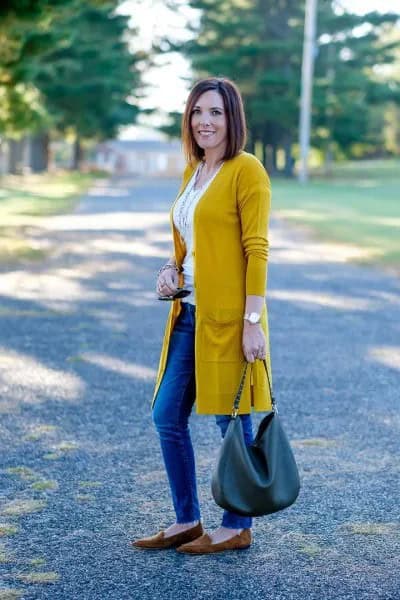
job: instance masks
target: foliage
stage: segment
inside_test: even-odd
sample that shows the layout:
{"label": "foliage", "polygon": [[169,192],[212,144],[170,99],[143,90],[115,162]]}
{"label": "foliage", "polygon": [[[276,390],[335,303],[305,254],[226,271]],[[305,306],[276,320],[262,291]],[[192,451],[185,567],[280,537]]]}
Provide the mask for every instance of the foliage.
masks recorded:
{"label": "foliage", "polygon": [[333,142],[344,154],[355,156],[360,146],[364,145],[364,151],[375,153],[384,143],[383,137],[384,107],[388,102],[400,100],[400,86],[385,78],[379,79],[374,74],[394,61],[394,51],[399,42],[386,41],[384,35],[389,25],[398,19],[395,15],[383,15],[373,12],[363,16],[348,14],[338,15],[332,12],[320,11],[319,19],[320,27],[324,32],[319,41],[319,51],[316,63],[314,105],[314,129],[313,142],[316,147],[327,149]]}
{"label": "foliage", "polygon": [[[249,126],[250,144],[253,150],[259,142],[263,159],[272,169],[276,168],[277,150],[283,148],[286,155],[286,172],[291,172],[293,143],[297,138],[304,17],[304,1],[284,0],[278,3],[271,0],[189,0],[190,7],[200,11],[199,25],[192,25],[193,38],[181,44],[168,39],[157,49],[161,52],[180,51],[189,59],[196,79],[211,75],[226,76],[237,82],[244,97]],[[397,42],[384,42],[383,35],[398,19],[397,15],[372,13],[362,16],[337,12],[332,2],[319,2],[317,52],[315,69],[313,123],[314,127],[313,144],[328,153],[336,149],[351,156],[355,144],[375,144],[376,148],[383,139],[375,134],[382,130],[383,109],[378,113],[375,107],[383,107],[389,100],[399,101],[399,88],[386,80],[376,78],[375,74],[380,67],[391,62]],[[172,115],[171,132],[176,130],[176,115]],[[179,8],[179,0],[170,0],[170,6]]]}
{"label": "foliage", "polygon": [[125,100],[139,81],[138,71],[134,69],[138,59],[130,55],[122,38],[126,24],[126,18],[121,16],[110,16],[107,10],[90,8],[70,17],[60,25],[60,30],[65,43],[60,47],[45,53],[41,69],[36,78],[37,86],[47,98],[50,111],[59,115],[58,125],[62,130],[73,126],[83,137],[112,137],[120,124],[133,122],[137,113],[137,107]]}
{"label": "foliage", "polygon": [[62,131],[75,131],[77,137],[102,138],[113,136],[120,125],[133,122],[139,110],[132,100],[140,84],[139,68],[143,55],[139,53],[131,54],[129,47],[129,37],[135,34],[135,29],[128,29],[128,18],[115,13],[116,2],[93,0],[83,3],[72,0],[61,2],[57,0],[15,0],[0,10],[5,14],[0,29],[0,35],[4,41],[4,51],[0,60],[0,96],[4,101],[0,110],[0,130],[10,136],[42,130],[52,126]]}

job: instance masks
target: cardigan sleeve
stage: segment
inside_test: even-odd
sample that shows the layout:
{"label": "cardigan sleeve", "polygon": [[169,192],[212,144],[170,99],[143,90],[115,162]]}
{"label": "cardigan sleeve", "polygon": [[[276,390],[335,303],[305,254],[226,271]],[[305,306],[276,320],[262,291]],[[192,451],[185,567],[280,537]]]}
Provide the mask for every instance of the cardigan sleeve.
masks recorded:
{"label": "cardigan sleeve", "polygon": [[246,159],[241,166],[237,182],[237,202],[241,226],[241,237],[244,253],[247,260],[246,277],[246,295],[252,295],[265,296],[267,276],[267,265],[269,248],[268,235],[268,228],[271,200],[270,181],[266,171],[258,159],[252,155],[247,155]]}

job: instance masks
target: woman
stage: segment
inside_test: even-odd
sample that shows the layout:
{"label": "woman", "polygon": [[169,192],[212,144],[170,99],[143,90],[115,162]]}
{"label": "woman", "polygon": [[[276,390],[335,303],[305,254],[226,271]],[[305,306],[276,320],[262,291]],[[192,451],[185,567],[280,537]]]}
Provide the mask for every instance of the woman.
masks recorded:
{"label": "woman", "polygon": [[187,297],[175,300],[172,304],[166,328],[153,402],[153,420],[158,431],[177,521],[156,535],[133,542],[135,548],[176,548],[181,552],[196,554],[248,548],[251,543],[252,519],[225,510],[220,528],[209,534],[203,530],[197,493],[194,457],[188,421],[195,399],[197,413],[215,415],[223,437],[229,423],[233,401],[245,360],[251,364],[241,399],[239,414],[242,421],[246,443],[253,442],[251,410],[262,411],[272,408],[265,371],[261,359],[267,358],[270,367],[267,316],[265,296],[268,248],[267,232],[270,203],[270,188],[268,176],[256,157],[244,151],[246,128],[242,101],[238,89],[230,80],[223,78],[210,78],[199,81],[190,92],[182,122],[183,144],[188,163],[184,173],[181,189],[171,211],[171,221],[175,255],[160,270],[157,281],[158,296],[172,296],[182,284],[190,293]]}

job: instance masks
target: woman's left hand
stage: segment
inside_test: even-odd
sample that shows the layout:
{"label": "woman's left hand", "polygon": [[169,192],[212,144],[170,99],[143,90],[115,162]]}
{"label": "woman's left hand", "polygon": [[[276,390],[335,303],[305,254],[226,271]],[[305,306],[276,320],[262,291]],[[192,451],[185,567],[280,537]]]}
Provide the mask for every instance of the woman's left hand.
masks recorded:
{"label": "woman's left hand", "polygon": [[246,359],[249,363],[253,363],[257,359],[266,359],[266,341],[264,332],[260,324],[251,324],[244,320],[242,343],[243,352]]}

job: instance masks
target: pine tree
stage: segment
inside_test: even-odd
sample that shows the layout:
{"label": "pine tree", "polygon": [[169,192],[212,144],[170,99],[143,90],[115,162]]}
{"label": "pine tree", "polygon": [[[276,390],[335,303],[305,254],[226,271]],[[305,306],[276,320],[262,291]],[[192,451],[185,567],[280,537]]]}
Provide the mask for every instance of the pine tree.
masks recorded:
{"label": "pine tree", "polygon": [[398,42],[385,42],[383,33],[396,21],[396,16],[373,13],[362,16],[347,13],[337,14],[325,9],[319,13],[319,26],[323,33],[320,37],[316,64],[313,121],[314,127],[313,144],[323,150],[328,162],[332,159],[333,152],[338,149],[346,156],[355,156],[362,146],[367,151],[384,147],[382,134],[385,106],[390,101],[398,101],[400,88],[384,78],[377,79],[374,72],[394,61],[394,51]]}
{"label": "pine tree", "polygon": [[127,99],[140,85],[140,77],[137,65],[142,56],[131,54],[124,39],[127,23],[127,17],[111,14],[107,8],[88,8],[62,22],[59,26],[64,35],[64,42],[62,46],[50,50],[41,57],[41,67],[35,79],[35,83],[45,97],[50,113],[56,115],[58,128],[62,131],[73,129],[76,135],[74,162],[74,168],[79,165],[81,154],[80,142],[82,138],[101,139],[114,136],[120,125],[134,122],[138,112],[138,107]]}
{"label": "pine tree", "polygon": [[[278,149],[283,149],[285,160],[284,173],[290,174],[293,166],[292,149],[298,135],[298,117],[304,18],[304,3],[295,0],[229,0],[189,0],[190,7],[202,11],[198,27],[192,27],[193,37],[188,43],[176,44],[170,41],[169,49],[182,52],[190,60],[195,79],[211,75],[228,76],[238,84],[244,97],[250,133],[250,149],[256,149],[270,170],[276,170]],[[332,2],[319,2],[318,37],[314,88],[313,127],[313,144],[328,155],[334,148],[350,155],[355,145],[369,142],[371,131],[370,126],[372,114],[387,101],[397,97],[397,90],[391,89],[387,82],[374,79],[373,69],[391,60],[393,46],[381,43],[382,30],[396,21],[397,15],[371,13],[364,16],[337,13]],[[179,7],[179,0],[173,1],[169,3]]]}
{"label": "pine tree", "polygon": [[99,139],[114,135],[120,125],[134,122],[139,109],[131,99],[140,86],[139,62],[144,57],[138,53],[131,54],[128,47],[128,37],[135,34],[135,30],[128,30],[128,18],[115,13],[116,2],[105,0],[91,0],[83,4],[75,0],[62,1],[58,0],[13,0],[1,9],[3,19],[0,25],[0,34],[4,42],[0,62],[0,97],[3,101],[0,107],[0,132],[13,137],[44,132],[51,127],[63,132],[74,131],[76,137],[74,167],[78,166],[80,158],[80,139],[85,138]]}

